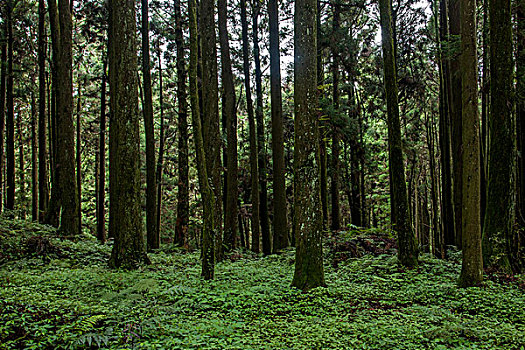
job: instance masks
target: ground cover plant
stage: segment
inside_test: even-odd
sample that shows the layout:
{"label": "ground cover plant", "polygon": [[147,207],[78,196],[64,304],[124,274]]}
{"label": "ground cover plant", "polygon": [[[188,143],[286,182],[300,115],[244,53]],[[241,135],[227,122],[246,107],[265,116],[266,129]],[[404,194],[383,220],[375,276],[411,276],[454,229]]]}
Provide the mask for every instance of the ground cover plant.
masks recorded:
{"label": "ground cover plant", "polygon": [[405,270],[398,265],[391,239],[379,231],[354,233],[345,232],[327,239],[324,251],[327,288],[317,288],[306,294],[291,286],[295,253],[290,249],[279,255],[261,257],[249,252],[235,252],[217,266],[215,280],[207,281],[200,278],[200,254],[168,246],[150,255],[152,264],[136,271],[110,270],[107,266],[111,245],[101,245],[93,238],[87,235],[70,240],[59,236],[50,227],[3,219],[0,232],[0,349],[73,349],[77,348],[150,349],[433,349],[459,348],[482,349],[523,349],[525,345],[525,287],[523,278],[491,275],[480,288],[457,288],[457,280],[460,270],[459,254],[452,254],[450,260],[440,260],[424,254],[417,269]]}

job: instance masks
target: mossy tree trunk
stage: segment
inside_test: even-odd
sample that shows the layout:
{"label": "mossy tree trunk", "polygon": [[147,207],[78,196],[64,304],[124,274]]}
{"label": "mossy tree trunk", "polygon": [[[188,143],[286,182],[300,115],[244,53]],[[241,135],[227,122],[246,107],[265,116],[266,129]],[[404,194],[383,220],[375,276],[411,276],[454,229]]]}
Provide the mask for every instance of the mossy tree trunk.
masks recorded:
{"label": "mossy tree trunk", "polygon": [[[187,93],[186,83],[187,79],[187,72],[184,54],[183,25],[180,0],[175,0],[174,4],[175,14],[175,39],[177,50],[177,58],[176,62],[177,68],[177,89],[178,111],[178,173],[177,218],[175,232],[175,243],[182,246],[186,244],[189,221],[189,161],[188,138],[188,124],[187,120],[188,116]],[[161,144],[164,146],[164,119],[162,115],[161,120]],[[159,159],[160,168],[157,169],[158,182],[160,181],[162,168],[161,160]],[[161,100],[164,92],[160,88]],[[159,66],[161,57],[159,47]],[[160,192],[157,201],[161,201]],[[159,158],[162,157],[159,150]],[[159,189],[162,184],[158,183]],[[165,147],[161,147],[163,152]]]}
{"label": "mossy tree trunk", "polygon": [[197,165],[198,177],[203,206],[202,252],[202,267],[201,274],[203,278],[208,280],[213,279],[214,275],[215,254],[214,243],[215,242],[214,235],[215,234],[214,215],[216,206],[214,193],[209,183],[207,172],[207,163],[203,135],[203,129],[201,124],[199,98],[197,79],[198,55],[197,7],[196,0],[189,0],[188,10],[189,14],[190,44],[189,77],[192,119],[193,124],[194,138],[197,160]]}
{"label": "mossy tree trunk", "polygon": [[390,176],[390,198],[392,222],[393,230],[397,233],[398,249],[398,255],[400,263],[407,267],[415,267],[418,263],[418,248],[416,238],[412,227],[406,186],[401,134],[399,112],[397,79],[393,38],[392,31],[392,9],[391,0],[380,0],[379,2],[384,66],[384,80],[387,103],[387,114]]}
{"label": "mossy tree trunk", "polygon": [[463,254],[462,269],[459,281],[461,287],[477,286],[482,282],[483,272],[483,265],[481,245],[480,193],[480,150],[479,131],[478,92],[477,80],[478,76],[477,67],[476,24],[476,2],[472,0],[461,0],[461,53],[460,66],[462,85],[462,141],[464,146],[463,159],[462,208],[462,242]]}
{"label": "mossy tree trunk", "polygon": [[221,55],[222,81],[222,112],[225,123],[226,139],[226,168],[225,191],[224,244],[225,251],[230,251],[237,247],[238,220],[238,165],[237,142],[237,124],[235,87],[234,84],[227,24],[227,0],[218,0],[218,16],[219,36]]}
{"label": "mossy tree trunk", "polygon": [[248,36],[248,26],[246,10],[246,0],[240,0],[242,33],[243,70],[244,76],[244,82],[246,93],[247,109],[249,128],[250,167],[251,185],[252,225],[251,250],[257,254],[260,250],[260,226],[259,203],[259,186],[258,169],[257,146],[256,129],[251,90],[249,52],[250,50]]}
{"label": "mossy tree trunk", "polygon": [[511,271],[510,245],[514,218],[514,185],[512,178],[514,158],[513,107],[513,84],[511,0],[489,0],[490,24],[490,92],[489,134],[490,145],[488,156],[488,190],[486,211],[484,220],[482,245],[484,265],[488,267],[496,266],[508,272]]}
{"label": "mossy tree trunk", "polygon": [[109,37],[109,50],[110,124],[110,234],[115,240],[110,260],[110,267],[135,268],[141,264],[149,262],[145,249],[141,205],[140,152],[137,66],[136,37],[136,13],[134,0],[110,0],[109,5],[110,18]]}
{"label": "mossy tree trunk", "polygon": [[294,30],[294,91],[295,133],[294,156],[294,221],[296,237],[296,251],[295,270],[292,285],[304,291],[325,285],[322,250],[323,221],[322,217],[320,189],[320,169],[318,107],[317,76],[317,26],[316,19],[317,7],[316,0],[296,0],[295,5]]}

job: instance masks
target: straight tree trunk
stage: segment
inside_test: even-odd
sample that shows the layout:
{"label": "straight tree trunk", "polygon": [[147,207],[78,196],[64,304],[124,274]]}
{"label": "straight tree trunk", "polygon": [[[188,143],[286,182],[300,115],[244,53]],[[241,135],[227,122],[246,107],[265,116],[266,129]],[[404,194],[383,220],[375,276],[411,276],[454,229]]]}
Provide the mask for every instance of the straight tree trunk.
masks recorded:
{"label": "straight tree trunk", "polygon": [[[321,185],[320,183],[321,191],[321,201],[323,220],[323,229],[328,230],[328,200],[327,177],[327,154],[325,136],[326,130],[325,121],[320,117],[320,155]],[[323,58],[323,50],[320,44],[322,35],[321,30],[317,30],[317,44],[318,42],[317,51],[317,80],[319,92],[323,94],[324,75]],[[317,0],[317,6],[316,23],[318,28],[321,28],[321,4],[320,0]]]}
{"label": "straight tree trunk", "polygon": [[202,266],[201,275],[204,279],[209,280],[214,279],[215,251],[214,245],[215,239],[215,232],[214,216],[216,208],[215,197],[213,190],[209,184],[207,172],[207,163],[203,135],[203,129],[201,124],[198,87],[197,82],[198,50],[197,9],[196,0],[189,0],[188,10],[189,14],[190,44],[190,52],[189,75],[192,118],[194,133],[194,138],[197,160],[197,165],[198,177],[203,206],[202,252]]}
{"label": "straight tree trunk", "polygon": [[79,81],[78,85],[78,89],[76,119],[76,178],[78,191],[77,195],[78,213],[78,232],[82,234],[82,221],[81,217],[82,213],[81,209],[82,195],[82,189],[81,184],[82,184],[81,161],[81,116],[80,116],[82,108],[81,101],[82,96],[81,91],[81,85]]}
{"label": "straight tree trunk", "polygon": [[107,69],[107,58],[103,58],[103,68],[101,86],[101,102],[100,119],[99,142],[99,169],[98,171],[99,175],[97,191],[98,204],[97,213],[97,238],[101,243],[105,243],[106,239],[105,216],[105,194],[106,188],[105,184],[106,166],[105,146],[106,130],[106,85],[107,77],[106,73]]}
{"label": "straight tree trunk", "polygon": [[0,195],[0,212],[2,211],[3,203],[3,188],[4,180],[3,182],[4,166],[4,138],[6,110],[6,95],[7,61],[7,22],[5,21],[2,27],[2,36],[0,42],[0,140],[2,140],[0,143],[0,192],[2,192],[2,195]]}
{"label": "straight tree trunk", "polygon": [[240,0],[242,32],[243,70],[245,80],[245,84],[249,130],[250,165],[251,183],[252,224],[252,229],[251,250],[256,253],[260,253],[260,231],[259,200],[259,186],[258,169],[257,146],[256,129],[251,91],[250,76],[249,47],[247,18],[246,11],[246,0]]}
{"label": "straight tree trunk", "polygon": [[[187,75],[184,53],[183,28],[180,0],[174,1],[176,27],[175,34],[175,38],[177,49],[177,89],[178,111],[178,173],[179,177],[178,184],[177,211],[177,218],[175,232],[175,243],[179,245],[184,246],[187,241],[187,237],[189,221],[189,170],[188,131],[188,125],[187,120],[188,116],[187,93],[186,87]],[[162,130],[164,122],[162,116],[161,123],[161,136],[163,137],[164,130]],[[164,150],[164,140],[161,140],[162,148],[162,153]],[[159,66],[161,59],[159,50]],[[160,88],[161,100],[163,92]],[[160,202],[161,198],[156,199]],[[162,172],[162,163],[160,167]],[[162,178],[159,176],[158,181]],[[159,188],[162,186],[158,183]],[[161,156],[159,150],[159,158]],[[164,106],[161,106],[162,111]],[[158,209],[161,209],[159,205]]]}
{"label": "straight tree trunk", "polygon": [[37,120],[37,113],[36,98],[34,92],[31,95],[31,158],[32,174],[31,172],[32,180],[32,207],[32,221],[38,222],[38,179],[37,150],[37,126],[36,128]]}
{"label": "straight tree trunk", "polygon": [[[517,34],[517,52],[516,65],[517,87],[516,99],[517,103],[516,107],[517,121],[517,136],[518,153],[519,157],[517,162],[518,166],[519,202],[517,208],[518,223],[522,228],[525,227],[525,0],[519,0],[517,8],[517,21],[518,25]],[[515,264],[514,269],[517,271],[523,271],[525,268],[524,258],[525,254],[524,250],[525,246],[525,232],[516,233],[514,244],[512,246],[512,252],[515,258],[514,260]]]}
{"label": "straight tree trunk", "polygon": [[450,88],[450,111],[452,158],[453,184],[453,193],[455,228],[455,237],[452,242],[450,235],[445,234],[445,246],[455,245],[461,248],[462,242],[462,189],[463,159],[462,155],[464,147],[462,141],[462,82],[461,78],[459,41],[460,33],[460,0],[450,0],[449,17],[450,25],[449,29],[450,33],[451,41],[449,46],[453,48],[451,53],[450,66],[451,85]]}
{"label": "straight tree trunk", "polygon": [[201,4],[200,20],[199,24],[200,28],[202,52],[202,89],[203,121],[203,138],[207,164],[207,173],[211,180],[211,186],[213,190],[216,201],[214,199],[215,211],[214,215],[215,249],[215,258],[220,261],[222,258],[222,217],[223,219],[221,196],[222,192],[221,165],[221,153],[220,122],[218,108],[218,94],[217,57],[215,27],[215,0],[201,0]]}
{"label": "straight tree trunk", "polygon": [[262,251],[265,256],[271,254],[271,241],[269,225],[268,202],[266,170],[267,166],[266,161],[266,151],[265,132],[263,108],[262,72],[261,69],[259,43],[258,24],[258,20],[261,8],[258,0],[254,0],[253,13],[253,34],[255,70],[256,90],[256,108],[257,136],[258,158],[259,183],[260,187],[260,221],[262,237]]}
{"label": "straight tree trunk", "polygon": [[486,207],[487,197],[488,153],[488,117],[490,112],[489,108],[490,100],[489,53],[489,22],[488,17],[489,7],[488,0],[483,0],[483,17],[482,40],[482,66],[481,99],[482,100],[481,113],[481,133],[480,146],[481,176],[480,180],[481,194],[481,217],[482,233],[483,231],[484,222]]}
{"label": "straight tree trunk", "polygon": [[159,249],[160,245],[160,238],[156,226],[157,219],[156,214],[156,199],[155,150],[154,121],[152,95],[152,89],[150,59],[149,26],[149,4],[148,0],[141,0],[142,20],[141,34],[142,36],[142,68],[144,91],[144,103],[142,107],[144,120],[146,139],[146,176],[147,180],[146,195],[146,216],[147,250]]}
{"label": "straight tree trunk", "polygon": [[46,117],[46,91],[45,62],[46,58],[45,43],[46,38],[45,15],[45,0],[39,0],[39,5],[38,12],[39,16],[38,39],[38,55],[39,77],[38,76],[39,92],[38,123],[38,187],[38,209],[39,207],[38,220],[44,222],[44,217],[47,210],[49,198],[49,190],[47,165]]}
{"label": "straight tree trunk", "polygon": [[271,100],[272,130],[273,177],[273,206],[274,210],[273,223],[273,251],[277,252],[289,246],[287,215],[286,190],[284,147],[284,134],[282,104],[280,61],[279,26],[278,0],[269,0],[268,4],[270,39],[270,78]]}
{"label": "straight tree trunk", "polygon": [[463,257],[461,274],[458,282],[460,287],[467,287],[480,285],[483,277],[483,263],[481,245],[480,194],[480,166],[479,117],[478,108],[477,65],[476,28],[476,2],[472,0],[460,0],[461,6],[461,53],[460,66],[462,85],[462,130],[464,150],[463,155],[462,220],[462,237]]}
{"label": "straight tree trunk", "polygon": [[224,233],[224,238],[223,242],[225,251],[230,251],[237,247],[237,242],[238,224],[237,220],[238,212],[237,204],[238,200],[238,176],[237,131],[236,100],[228,35],[227,20],[227,0],[218,0],[218,16],[219,36],[221,55],[222,81],[222,110],[226,131],[226,155],[225,204]]}
{"label": "straight tree trunk", "polygon": [[[164,157],[165,141],[165,125],[164,110],[163,77],[162,66],[161,51],[160,46],[158,50],[159,72],[159,92],[160,114],[161,124],[160,124],[159,147],[159,155],[157,161],[156,181],[157,187],[157,207],[156,214],[157,216],[156,221],[157,234],[160,238],[161,223],[162,197],[162,181]],[[183,228],[182,235],[183,240],[182,244],[186,243],[187,235],[187,225]],[[187,121],[187,104],[186,106],[186,118],[182,121],[180,123]],[[182,88],[185,89],[185,78],[183,81],[184,84]],[[184,56],[184,51],[182,51],[181,56]],[[179,150],[179,156],[183,151]],[[177,238],[180,234],[176,232]],[[187,132],[187,123],[186,125],[186,134]],[[187,199],[189,202],[189,194]],[[189,214],[186,218],[189,218]]]}
{"label": "straight tree trunk", "polygon": [[13,71],[13,47],[14,43],[13,32],[13,21],[12,17],[14,1],[8,1],[6,7],[7,13],[6,17],[7,27],[7,83],[6,98],[7,102],[6,125],[6,203],[5,210],[14,210],[15,198],[15,163],[14,116],[14,101],[13,90],[14,86]]}
{"label": "straight tree trunk", "polygon": [[115,238],[109,265],[114,268],[135,268],[144,263],[149,263],[144,244],[140,187],[140,148],[139,125],[136,39],[136,16],[134,0],[109,0],[109,56],[110,110],[110,214],[110,235]]}
{"label": "straight tree trunk", "polygon": [[514,184],[512,180],[514,158],[513,107],[513,94],[512,29],[511,0],[489,0],[490,12],[490,97],[489,136],[490,144],[488,156],[488,190],[486,211],[483,228],[483,262],[486,267],[496,266],[511,273],[511,263],[510,248],[512,232],[512,227],[514,223]]}
{"label": "straight tree trunk", "polygon": [[340,96],[339,89],[339,60],[337,48],[338,33],[340,29],[340,5],[336,3],[333,6],[333,36],[334,44],[332,47],[332,57],[333,61],[332,66],[332,75],[333,81],[332,100],[334,111],[334,117],[332,120],[332,135],[331,176],[331,230],[336,231],[341,228],[340,219],[340,182],[339,178],[340,172],[340,134],[338,124],[340,118],[339,113]]}
{"label": "straight tree trunk", "polygon": [[25,175],[25,163],[24,142],[25,142],[21,124],[22,114],[19,106],[18,108],[16,122],[16,130],[19,155],[19,167],[18,171],[19,189],[18,200],[19,198],[19,218],[25,221],[26,217],[26,198]]}
{"label": "straight tree trunk", "polygon": [[325,285],[323,264],[322,243],[323,227],[320,191],[320,168],[318,106],[317,77],[317,34],[316,15],[317,11],[316,0],[296,0],[295,5],[294,28],[294,78],[295,132],[294,155],[294,221],[296,237],[296,247],[295,270],[292,285],[304,291]]}
{"label": "straight tree trunk", "polygon": [[389,154],[390,182],[390,192],[393,230],[397,233],[398,249],[398,255],[400,263],[407,267],[416,267],[418,264],[418,248],[411,221],[406,187],[399,114],[397,78],[392,30],[392,11],[391,0],[380,0],[379,2],[381,27],[382,31],[382,42],[384,66],[384,78],[387,103],[387,114]]}

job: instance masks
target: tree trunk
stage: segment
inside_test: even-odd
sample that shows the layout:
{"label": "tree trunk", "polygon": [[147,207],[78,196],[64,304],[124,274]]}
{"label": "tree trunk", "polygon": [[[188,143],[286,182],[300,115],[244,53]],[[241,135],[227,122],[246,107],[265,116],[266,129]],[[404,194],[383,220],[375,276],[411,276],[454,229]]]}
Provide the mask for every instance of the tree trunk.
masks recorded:
{"label": "tree trunk", "polygon": [[6,20],[7,24],[7,83],[6,98],[7,102],[6,125],[6,203],[5,210],[14,210],[15,196],[15,162],[14,117],[13,75],[13,47],[14,43],[13,32],[13,21],[12,17],[14,1],[8,1],[6,6],[7,10]]}
{"label": "tree trunk", "polygon": [[[185,64],[183,34],[183,25],[180,4],[180,0],[175,0],[175,19],[176,25],[175,38],[177,49],[177,89],[178,111],[178,164],[179,170],[178,174],[179,178],[178,185],[177,210],[177,218],[175,232],[175,243],[179,245],[184,246],[187,240],[187,236],[189,221],[189,163],[188,138],[188,126],[187,122],[188,112],[186,86],[187,74]],[[161,57],[159,48],[159,66]],[[164,146],[164,140],[161,140],[162,146]],[[164,94],[161,88],[160,95]],[[163,119],[160,124],[164,124]],[[163,129],[160,134],[164,134]],[[158,184],[159,188],[162,185]],[[160,196],[158,200],[160,203]],[[159,175],[159,181],[161,180]]]}
{"label": "tree trunk", "polygon": [[339,178],[340,168],[340,146],[339,117],[340,119],[339,110],[340,97],[339,88],[339,61],[337,49],[338,32],[340,29],[340,4],[333,4],[333,27],[332,40],[334,41],[334,45],[332,45],[332,57],[333,61],[332,68],[333,87],[332,94],[332,99],[334,111],[334,115],[332,121],[332,135],[331,176],[331,230],[336,231],[341,228],[340,221],[340,182]]}
{"label": "tree trunk", "polygon": [[19,193],[18,197],[19,201],[19,218],[25,221],[26,217],[26,209],[27,205],[26,200],[25,177],[25,163],[24,142],[25,142],[21,124],[22,114],[20,110],[20,106],[18,106],[16,122],[16,130],[19,156],[18,161],[19,159],[18,179],[19,181]]}
{"label": "tree trunk", "polygon": [[106,73],[107,69],[107,58],[103,58],[103,68],[101,86],[101,102],[100,119],[99,142],[99,175],[97,191],[97,196],[99,205],[97,209],[97,238],[103,244],[106,240],[105,217],[105,192],[106,188],[105,184],[106,166],[105,146],[106,128],[106,85],[107,77]]}
{"label": "tree trunk", "polygon": [[82,213],[81,210],[82,192],[81,181],[82,183],[81,162],[81,116],[80,116],[82,108],[81,101],[82,96],[81,93],[81,85],[79,81],[78,85],[78,89],[76,119],[76,178],[78,191],[77,195],[78,215],[78,232],[82,234],[82,222],[81,217]]}
{"label": "tree trunk", "polygon": [[[157,197],[156,224],[157,234],[160,238],[161,225],[162,195],[163,194],[162,187],[163,166],[164,160],[165,138],[164,98],[163,89],[163,77],[161,53],[160,46],[158,49],[159,71],[159,92],[160,114],[160,119],[159,152],[157,163],[156,177],[157,191]],[[185,244],[187,240],[187,235],[188,229],[186,220],[186,226],[181,226],[182,232],[181,236],[176,227],[176,237],[175,241],[177,241],[177,237],[182,237],[182,242],[177,242],[180,244]],[[184,77],[182,89],[179,86],[178,91],[186,90],[185,79]],[[187,122],[187,105],[185,100],[186,108],[186,118],[178,123]],[[187,123],[184,129],[187,137]],[[182,148],[179,152],[179,158],[183,151]],[[186,219],[189,220],[189,213],[187,213]],[[186,148],[187,153],[187,140],[185,140]],[[186,197],[189,202],[189,193]],[[181,56],[184,56],[184,51],[182,51]],[[186,169],[188,165],[188,162],[186,162]],[[177,57],[179,57],[179,53],[177,53]],[[186,98],[184,94],[184,101]]]}
{"label": "tree trunk", "polygon": [[511,0],[489,0],[490,12],[490,97],[489,136],[490,144],[488,156],[488,190],[486,212],[484,220],[483,239],[483,262],[486,267],[496,266],[507,272],[511,272],[510,244],[514,219],[514,184],[512,180],[514,156],[513,109],[513,82]]}
{"label": "tree trunk", "polygon": [[387,103],[387,113],[389,156],[390,180],[390,190],[392,223],[393,229],[397,234],[398,248],[398,255],[400,263],[407,267],[415,267],[418,263],[418,251],[417,242],[412,227],[409,209],[406,187],[399,114],[397,79],[392,29],[391,0],[380,0],[379,4],[382,35],[382,42],[384,66],[384,79]]}
{"label": "tree trunk", "polygon": [[197,17],[197,6],[195,0],[189,0],[188,10],[189,14],[190,42],[190,52],[189,75],[190,90],[192,117],[194,132],[194,138],[197,160],[197,167],[200,190],[203,204],[202,255],[202,265],[201,276],[205,279],[210,280],[214,278],[215,251],[214,245],[215,239],[214,235],[216,234],[214,220],[214,215],[216,211],[215,195],[208,181],[207,168],[207,163],[203,135],[203,129],[201,123],[199,103],[199,96],[197,82],[198,50]]}
{"label": "tree trunk", "polygon": [[277,252],[289,246],[287,215],[285,166],[284,149],[284,140],[283,121],[282,102],[281,83],[280,60],[279,27],[278,0],[269,0],[268,4],[270,39],[270,73],[272,132],[273,175],[273,204],[274,213],[273,220],[273,251]]}
{"label": "tree trunk", "polygon": [[267,183],[266,172],[267,174],[265,134],[263,107],[262,73],[261,69],[258,28],[258,19],[261,9],[259,0],[254,0],[253,19],[253,36],[256,86],[256,108],[257,136],[258,158],[259,183],[260,187],[260,221],[262,237],[262,250],[264,255],[271,255],[271,240],[269,226]]}
{"label": "tree trunk", "polygon": [[256,253],[260,253],[260,231],[259,200],[259,186],[258,169],[257,146],[256,130],[251,91],[250,76],[249,47],[247,18],[246,11],[246,0],[240,0],[242,32],[243,66],[243,71],[245,79],[245,84],[249,130],[250,163],[251,185],[252,222],[252,229],[251,250]]}
{"label": "tree trunk", "polygon": [[47,210],[49,198],[49,190],[47,165],[46,117],[46,91],[45,64],[46,56],[45,47],[46,43],[45,12],[45,0],[39,0],[39,5],[38,12],[39,16],[38,41],[39,91],[38,124],[38,187],[38,206],[39,210],[38,217],[39,222],[43,222],[45,214]]}
{"label": "tree trunk", "polygon": [[31,172],[32,180],[32,221],[38,222],[38,185],[37,152],[37,130],[36,126],[37,122],[37,113],[36,98],[34,93],[31,94],[31,158],[32,174]]}
{"label": "tree trunk", "polygon": [[317,70],[317,49],[316,0],[296,0],[295,5],[294,32],[294,95],[295,117],[294,172],[294,221],[296,237],[296,249],[295,270],[292,285],[304,291],[325,285],[322,249],[322,239],[323,227],[320,191],[320,165],[318,115]]}
{"label": "tree trunk", "polygon": [[109,56],[110,110],[110,218],[110,233],[115,239],[110,260],[110,266],[116,268],[134,268],[143,263],[149,263],[144,244],[141,202],[139,117],[138,108],[138,92],[136,40],[135,0],[110,0],[109,5],[110,16],[109,25]]}
{"label": "tree trunk", "polygon": [[[3,178],[4,168],[4,138],[6,110],[6,89],[7,67],[7,40],[0,40],[0,140],[2,140],[0,143],[0,192],[3,192],[4,177]],[[7,38],[7,22],[4,22],[4,26],[2,26],[2,39]],[[3,193],[0,196],[0,212],[2,211],[3,203]]]}
{"label": "tree trunk", "polygon": [[[516,99],[517,103],[516,108],[517,129],[518,161],[518,189],[519,201],[517,209],[518,223],[523,229],[525,226],[525,1],[520,0],[517,9],[517,21],[518,25],[517,36],[517,54],[516,63],[517,89]],[[517,271],[523,271],[525,268],[525,250],[525,230],[522,229],[520,232],[516,233],[512,247],[512,252],[515,264],[514,269]]]}
{"label": "tree trunk", "polygon": [[230,251],[236,248],[237,244],[238,222],[237,223],[238,210],[237,206],[238,198],[238,183],[237,126],[235,86],[234,86],[227,25],[227,0],[218,0],[218,10],[219,38],[220,42],[223,92],[222,99],[222,108],[223,118],[226,124],[226,170],[225,191],[226,197],[224,229],[224,239],[223,243],[226,251]]}
{"label": "tree trunk", "polygon": [[461,6],[461,53],[460,65],[462,85],[462,129],[464,149],[463,156],[462,219],[462,240],[463,254],[462,269],[459,281],[459,287],[477,286],[481,284],[483,276],[483,265],[481,245],[480,196],[480,173],[479,128],[477,73],[476,20],[476,2],[472,0],[460,0]]}
{"label": "tree trunk", "polygon": [[142,38],[142,68],[144,92],[143,116],[144,120],[146,139],[146,176],[147,180],[146,197],[146,216],[147,250],[159,249],[160,245],[160,238],[156,226],[157,219],[156,214],[156,199],[155,150],[154,121],[152,95],[152,89],[150,59],[149,28],[149,4],[148,0],[141,0],[142,20],[141,32]]}
{"label": "tree trunk", "polygon": [[203,112],[203,136],[207,165],[207,173],[210,177],[215,199],[215,205],[214,222],[216,258],[220,261],[222,257],[222,217],[223,219],[221,196],[222,192],[221,177],[221,152],[220,123],[218,109],[218,94],[217,57],[215,26],[215,17],[214,13],[215,5],[215,0],[201,0],[200,24],[200,28],[202,51],[202,90]]}

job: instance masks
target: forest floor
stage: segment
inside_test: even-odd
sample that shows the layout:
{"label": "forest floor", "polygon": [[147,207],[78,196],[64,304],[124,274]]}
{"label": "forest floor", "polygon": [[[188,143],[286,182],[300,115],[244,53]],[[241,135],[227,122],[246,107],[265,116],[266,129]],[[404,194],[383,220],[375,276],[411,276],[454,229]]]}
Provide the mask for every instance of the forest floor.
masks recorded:
{"label": "forest floor", "polygon": [[0,349],[114,348],[119,349],[439,349],[458,348],[481,349],[525,349],[525,276],[505,276],[490,274],[480,288],[460,289],[455,285],[460,271],[459,253],[444,261],[423,254],[419,269],[406,271],[397,265],[393,241],[376,230],[365,232],[343,232],[325,242],[325,273],[328,287],[302,293],[290,286],[294,267],[294,250],[267,257],[257,257],[250,253],[235,253],[216,266],[216,280],[206,282],[200,278],[199,252],[190,253],[168,246],[150,256],[152,264],[136,271],[109,270],[107,264],[111,247],[99,245],[93,237],[85,235],[76,241],[59,238],[53,229],[28,222],[0,219]]}

